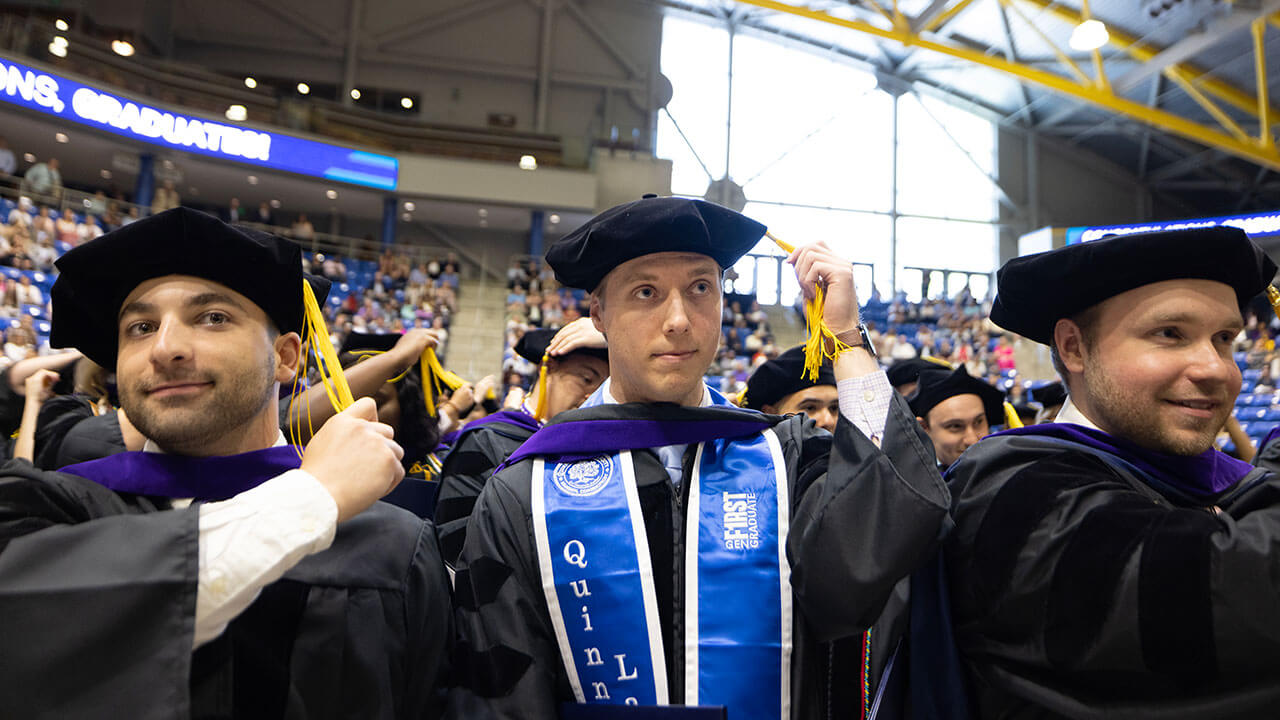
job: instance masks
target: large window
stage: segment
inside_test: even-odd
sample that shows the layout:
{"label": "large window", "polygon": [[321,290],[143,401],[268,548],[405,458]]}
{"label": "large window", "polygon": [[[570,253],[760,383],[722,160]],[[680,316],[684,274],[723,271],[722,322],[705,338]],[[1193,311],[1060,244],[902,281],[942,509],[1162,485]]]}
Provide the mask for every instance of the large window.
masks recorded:
{"label": "large window", "polygon": [[[662,70],[673,82],[674,98],[659,120],[657,154],[673,161],[672,192],[701,198],[713,181],[727,176],[743,188],[746,214],[763,222],[779,237],[796,245],[822,240],[852,262],[861,263],[855,275],[860,299],[870,299],[873,286],[886,300],[897,288],[919,297],[922,285],[920,270],[907,282],[908,267],[942,270],[941,293],[968,284],[975,294],[986,287],[966,273],[992,271],[996,262],[996,203],[991,177],[995,166],[995,128],[991,122],[938,100],[909,94],[897,98],[878,88],[875,76],[815,49],[811,52],[742,30],[730,34],[729,27],[670,14],[663,25]],[[762,302],[792,305],[798,292],[794,276],[777,258],[781,254],[767,238],[739,266],[737,288],[756,290]],[[898,146],[893,144],[895,102],[898,121]],[[892,253],[895,230],[898,238],[896,264]]]}

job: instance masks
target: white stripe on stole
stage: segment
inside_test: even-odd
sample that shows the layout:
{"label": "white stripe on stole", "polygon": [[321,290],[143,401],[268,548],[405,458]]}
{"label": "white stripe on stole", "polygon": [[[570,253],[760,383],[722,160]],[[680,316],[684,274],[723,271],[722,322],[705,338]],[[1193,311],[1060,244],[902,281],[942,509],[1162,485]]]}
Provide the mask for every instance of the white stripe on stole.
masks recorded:
{"label": "white stripe on stole", "polygon": [[576,700],[579,704],[585,702],[585,697],[577,671],[555,586],[546,521],[545,498],[545,460],[538,458],[534,460],[532,474],[531,507],[542,587],[557,643],[568,678]]}
{"label": "white stripe on stole", "polygon": [[793,648],[793,600],[790,582],[790,567],[786,552],[790,517],[789,488],[785,462],[780,443],[774,431],[771,427],[763,432],[771,450],[776,476],[778,511],[779,555],[781,618],[781,720],[789,720],[791,701],[791,664]]}
{"label": "white stripe on stole", "polygon": [[654,673],[655,698],[658,705],[663,706],[670,703],[663,640],[663,634],[658,613],[652,563],[644,522],[643,510],[640,506],[631,450],[623,450],[619,455],[627,501],[639,566],[647,632],[650,646],[651,663]]}
{"label": "white stripe on stole", "polygon": [[701,465],[705,443],[698,443],[693,463],[692,477],[687,480],[689,487],[688,500],[685,509],[685,555],[684,572],[686,581],[685,600],[685,671],[684,684],[686,705],[695,706],[699,704],[699,595],[698,571],[699,525],[696,521],[697,510],[700,506]]}

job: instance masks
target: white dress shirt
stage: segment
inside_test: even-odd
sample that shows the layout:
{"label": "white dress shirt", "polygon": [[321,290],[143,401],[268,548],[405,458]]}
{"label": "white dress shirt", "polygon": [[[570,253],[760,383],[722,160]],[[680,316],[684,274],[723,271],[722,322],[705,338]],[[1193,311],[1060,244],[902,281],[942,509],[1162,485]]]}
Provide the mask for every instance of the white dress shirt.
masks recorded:
{"label": "white dress shirt", "polygon": [[[337,507],[332,497],[313,475],[301,469],[293,469],[224,501],[204,503],[199,508],[199,561],[193,650],[218,637],[232,620],[249,607],[264,587],[278,579],[306,556],[326,549],[331,545],[336,531]],[[192,499],[172,499],[174,508],[187,508]],[[149,439],[143,447],[143,452],[163,452]],[[281,432],[274,446],[286,445]]]}
{"label": "white dress shirt", "polygon": [[1069,423],[1078,425],[1095,430],[1102,431],[1099,427],[1082,414],[1078,408],[1074,405],[1069,396],[1064,402],[1053,423]]}

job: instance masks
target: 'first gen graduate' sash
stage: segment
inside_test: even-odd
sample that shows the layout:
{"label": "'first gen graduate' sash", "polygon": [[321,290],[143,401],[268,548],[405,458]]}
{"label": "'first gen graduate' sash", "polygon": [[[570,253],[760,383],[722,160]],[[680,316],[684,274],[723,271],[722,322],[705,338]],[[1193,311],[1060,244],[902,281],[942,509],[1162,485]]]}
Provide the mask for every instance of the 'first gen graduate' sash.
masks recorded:
{"label": "'first gen graduate' sash", "polygon": [[[792,615],[789,565],[784,552],[789,522],[788,487],[780,445],[772,429],[745,439],[708,441],[698,445],[689,492],[686,528],[684,695],[687,705],[724,705],[732,718],[783,720],[789,717]],[[536,542],[544,592],[566,670],[578,703],[667,705],[669,687],[649,553],[630,450],[573,463],[534,461],[532,499]]]}

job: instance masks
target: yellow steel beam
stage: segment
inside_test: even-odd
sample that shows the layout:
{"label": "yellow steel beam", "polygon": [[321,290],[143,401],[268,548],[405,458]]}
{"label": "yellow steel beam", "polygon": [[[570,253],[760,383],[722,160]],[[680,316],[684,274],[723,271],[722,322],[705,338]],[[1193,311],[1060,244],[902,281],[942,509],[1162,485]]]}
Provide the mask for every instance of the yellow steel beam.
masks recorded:
{"label": "yellow steel beam", "polygon": [[970,48],[950,45],[931,40],[903,28],[884,29],[861,20],[838,18],[823,12],[772,0],[736,0],[741,3],[823,22],[899,43],[909,47],[916,47],[977,64],[1127,116],[1160,129],[1223,151],[1280,172],[1280,154],[1275,147],[1267,148],[1259,141],[1250,137],[1242,139],[1180,116],[1139,103],[1103,90],[1090,83],[1078,83],[1064,76],[982,53]]}
{"label": "yellow steel beam", "polygon": [[961,0],[953,6],[941,13],[925,26],[921,31],[932,31],[943,25],[968,6],[974,0]]}
{"label": "yellow steel beam", "polygon": [[[1182,63],[1175,66],[1188,80],[1208,93],[1236,108],[1256,116],[1258,112],[1256,96],[1222,80],[1209,76],[1207,72],[1188,63]],[[1155,56],[1164,49],[1141,44],[1138,38],[1109,26],[1110,43],[1135,59],[1144,62]],[[1084,19],[1081,14],[1052,0],[1020,0],[1044,11],[1071,25],[1079,24]],[[1280,119],[1280,109],[1270,108],[1270,117]],[[1270,20],[1280,28],[1280,15],[1273,15]]]}
{"label": "yellow steel beam", "polygon": [[[1099,88],[1107,91],[1111,91],[1111,86],[1106,74],[1100,49],[1099,47],[1091,51],[1091,54],[1095,71],[1095,82]],[[1092,19],[1092,16],[1089,4],[1089,0],[1082,0],[1082,15],[1085,21]]]}
{"label": "yellow steel beam", "polygon": [[1251,29],[1254,49],[1260,140],[1264,148],[1274,148],[1274,138],[1270,126],[1270,108],[1268,94],[1268,73],[1265,60],[1265,23],[1263,19],[1259,19],[1252,22]]}
{"label": "yellow steel beam", "polygon": [[1180,86],[1187,94],[1213,117],[1224,128],[1237,138],[1247,142],[1251,139],[1249,135],[1211,100],[1207,97],[1179,72],[1172,68],[1166,68],[1164,74]]}
{"label": "yellow steel beam", "polygon": [[997,0],[1000,4],[1012,11],[1033,31],[1038,34],[1041,40],[1052,49],[1057,58],[1072,71],[1081,82],[1087,84],[1093,82],[1083,70],[1062,50],[1030,19],[1010,0]]}

